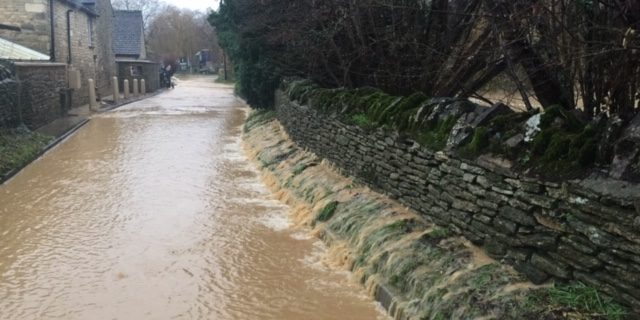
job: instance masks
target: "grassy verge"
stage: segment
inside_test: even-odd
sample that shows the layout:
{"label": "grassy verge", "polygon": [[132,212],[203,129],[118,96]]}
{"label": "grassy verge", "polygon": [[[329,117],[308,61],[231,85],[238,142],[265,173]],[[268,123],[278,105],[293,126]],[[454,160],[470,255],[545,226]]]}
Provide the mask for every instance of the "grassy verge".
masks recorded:
{"label": "grassy verge", "polygon": [[632,316],[626,308],[618,304],[611,298],[602,294],[596,289],[582,283],[578,282],[573,284],[555,285],[549,288],[532,292],[525,301],[525,307],[531,309],[533,314],[535,313],[547,315],[553,315],[552,319],[560,319],[564,318],[575,319],[600,319],[621,320],[632,319]]}
{"label": "grassy verge", "polygon": [[271,110],[253,110],[249,115],[247,119],[245,120],[245,124],[243,129],[244,133],[250,132],[253,128],[258,127],[275,119],[276,115],[275,111]]}
{"label": "grassy verge", "polygon": [[23,166],[32,160],[52,139],[52,137],[43,135],[36,133],[12,129],[0,129],[0,177],[4,176],[12,170]]}

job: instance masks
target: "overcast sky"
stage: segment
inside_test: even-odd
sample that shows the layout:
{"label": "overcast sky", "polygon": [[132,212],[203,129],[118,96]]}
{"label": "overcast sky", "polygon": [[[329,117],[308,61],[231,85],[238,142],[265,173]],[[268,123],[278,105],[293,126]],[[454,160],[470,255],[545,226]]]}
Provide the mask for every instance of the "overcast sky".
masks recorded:
{"label": "overcast sky", "polygon": [[167,3],[175,6],[181,8],[188,8],[186,9],[205,11],[209,8],[216,10],[218,6],[219,0],[163,0]]}

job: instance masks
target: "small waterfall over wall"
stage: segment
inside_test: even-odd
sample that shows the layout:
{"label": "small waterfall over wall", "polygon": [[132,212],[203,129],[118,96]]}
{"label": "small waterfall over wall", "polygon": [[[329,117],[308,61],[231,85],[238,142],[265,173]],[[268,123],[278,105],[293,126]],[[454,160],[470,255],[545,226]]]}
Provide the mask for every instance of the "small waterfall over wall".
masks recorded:
{"label": "small waterfall over wall", "polygon": [[394,319],[542,319],[564,319],[567,309],[579,315],[580,311],[556,305],[551,285],[535,286],[512,268],[491,259],[479,248],[447,229],[439,227],[419,214],[383,195],[371,191],[367,187],[341,175],[331,164],[297,146],[287,135],[272,113],[256,113],[247,121],[244,138],[246,151],[262,170],[265,183],[271,187],[279,199],[293,206],[292,218],[297,225],[309,227],[312,233],[323,239],[331,249],[326,263],[350,270],[376,300],[380,302]]}

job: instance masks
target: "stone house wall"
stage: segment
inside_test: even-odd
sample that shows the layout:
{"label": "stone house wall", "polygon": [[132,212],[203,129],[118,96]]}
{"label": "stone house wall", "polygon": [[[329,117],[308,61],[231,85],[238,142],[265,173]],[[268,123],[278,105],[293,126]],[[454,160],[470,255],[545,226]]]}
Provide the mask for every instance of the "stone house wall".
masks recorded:
{"label": "stone house wall", "polygon": [[[112,47],[113,11],[110,0],[97,0],[94,9],[98,17],[78,8],[67,0],[59,0],[54,2],[55,58],[55,62],[68,63],[69,54],[67,28],[67,11],[72,10],[70,15],[71,23],[71,57],[70,70],[79,70],[81,75],[81,88],[72,92],[72,106],[79,106],[88,103],[88,93],[87,80],[91,78],[96,81],[97,93],[102,96],[111,94],[111,78],[116,74],[115,57]],[[22,27],[22,32],[0,30],[0,36],[9,40],[38,51],[44,54],[50,55],[51,36],[49,0],[12,0],[2,4],[3,10],[0,10],[0,21],[6,24]]]}
{"label": "stone house wall", "polygon": [[336,114],[327,114],[289,100],[280,90],[276,95],[276,109],[277,117],[292,139],[301,146],[332,162],[345,173],[351,175],[376,190],[386,194],[417,211],[429,219],[458,233],[484,248],[489,255],[513,266],[535,283],[542,283],[551,278],[563,281],[576,280],[595,287],[611,295],[640,313],[640,187],[626,182],[586,180],[558,183],[543,181],[510,171],[491,159],[481,157],[476,160],[465,160],[455,155],[431,151],[393,132],[367,131],[357,126],[344,123]]}
{"label": "stone house wall", "polygon": [[32,63],[21,62],[10,65],[12,76],[0,81],[0,128],[7,128],[14,127],[22,123],[31,129],[36,129],[62,116],[66,112],[62,94],[66,93],[67,82],[66,78],[67,66],[61,63]]}
{"label": "stone house wall", "polygon": [[16,78],[20,84],[23,95],[21,100],[22,118],[23,122],[31,129],[35,129],[49,123],[65,114],[67,110],[62,95],[64,95],[67,85],[66,72],[67,74],[67,66],[62,63],[16,63]]}
{"label": "stone house wall", "polygon": [[[159,77],[159,64],[146,61],[127,60],[125,61],[117,61],[117,67],[120,92],[124,92],[124,81],[125,79],[129,81],[129,92],[133,92],[133,79],[145,79],[147,92],[154,92],[160,88]],[[132,69],[137,70],[133,76],[132,74]]]}
{"label": "stone house wall", "polygon": [[111,84],[111,78],[117,75],[115,57],[113,46],[113,19],[114,15],[111,1],[105,0],[97,0],[95,9],[99,16],[96,22],[96,39],[99,44],[97,52],[97,73],[96,77],[97,93],[101,96],[112,95]]}
{"label": "stone house wall", "polygon": [[0,30],[0,37],[27,47],[47,55],[50,55],[50,31],[49,4],[48,0],[7,0],[2,1],[0,13],[0,21],[5,24],[19,27],[23,30],[20,32],[5,30]]}
{"label": "stone house wall", "polygon": [[96,79],[97,70],[98,50],[96,50],[98,40],[96,36],[96,19],[85,12],[80,10],[75,10],[70,14],[71,36],[71,63],[69,63],[69,54],[67,28],[67,11],[71,9],[69,5],[63,2],[57,1],[54,6],[55,14],[55,35],[56,41],[55,45],[56,57],[57,62],[70,64],[70,70],[79,70],[81,77],[81,88],[73,91],[72,96],[72,104],[74,107],[89,103],[89,93],[87,85],[87,79]]}

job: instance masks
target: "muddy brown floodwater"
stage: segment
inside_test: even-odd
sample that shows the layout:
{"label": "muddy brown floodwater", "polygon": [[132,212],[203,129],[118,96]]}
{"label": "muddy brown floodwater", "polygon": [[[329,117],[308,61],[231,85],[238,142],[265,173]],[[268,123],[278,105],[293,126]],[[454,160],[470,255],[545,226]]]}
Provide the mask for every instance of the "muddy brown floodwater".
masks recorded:
{"label": "muddy brown floodwater", "polygon": [[97,117],[68,140],[28,167],[12,180],[0,187],[0,319],[11,319],[378,319],[386,318],[360,286],[349,280],[347,273],[330,269],[324,261],[326,249],[307,232],[290,226],[287,207],[273,199],[259,179],[259,174],[243,154],[240,137],[247,107],[234,97],[231,87],[214,84],[211,78],[194,78],[184,81],[174,90]]}

